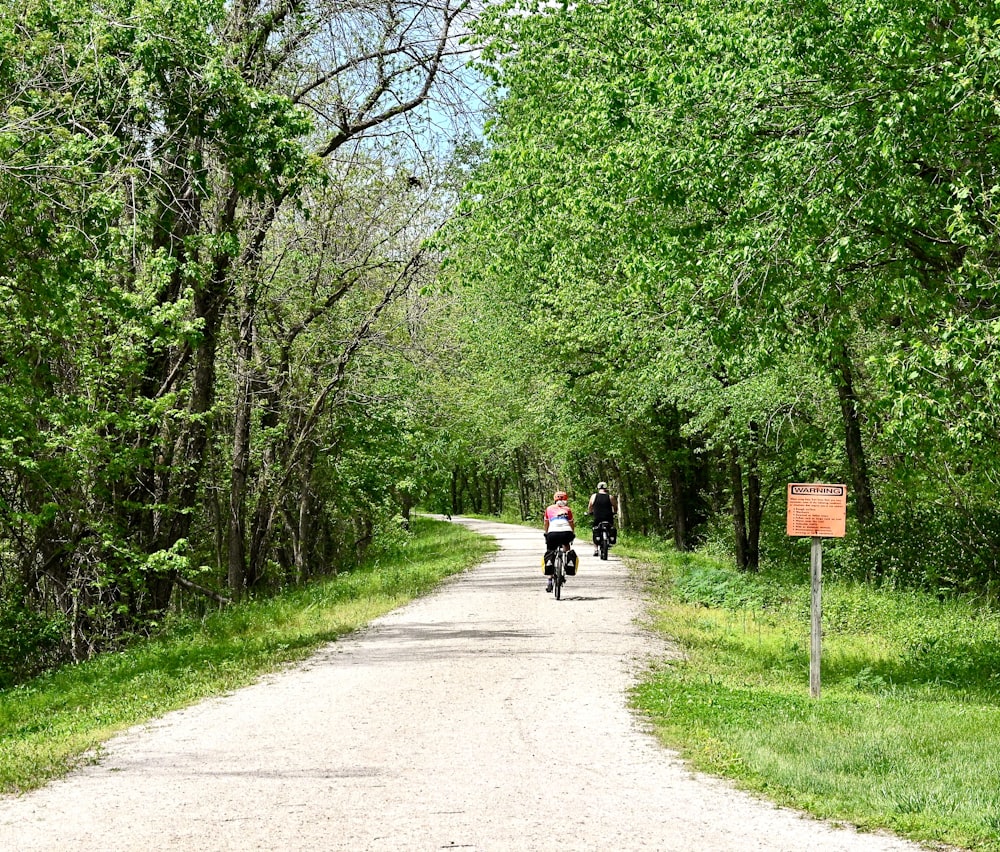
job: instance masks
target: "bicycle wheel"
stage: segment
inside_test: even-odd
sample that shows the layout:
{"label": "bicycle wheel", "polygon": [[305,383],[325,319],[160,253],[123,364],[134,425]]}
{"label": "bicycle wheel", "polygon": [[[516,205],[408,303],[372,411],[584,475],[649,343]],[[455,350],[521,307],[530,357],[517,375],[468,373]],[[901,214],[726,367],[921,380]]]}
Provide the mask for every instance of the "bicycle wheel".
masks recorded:
{"label": "bicycle wheel", "polygon": [[609,538],[607,530],[603,530],[601,533],[599,546],[600,556],[600,560],[607,560],[609,547]]}
{"label": "bicycle wheel", "polygon": [[553,588],[554,598],[558,601],[561,597],[561,591],[565,576],[565,552],[559,548],[556,553],[553,575]]}

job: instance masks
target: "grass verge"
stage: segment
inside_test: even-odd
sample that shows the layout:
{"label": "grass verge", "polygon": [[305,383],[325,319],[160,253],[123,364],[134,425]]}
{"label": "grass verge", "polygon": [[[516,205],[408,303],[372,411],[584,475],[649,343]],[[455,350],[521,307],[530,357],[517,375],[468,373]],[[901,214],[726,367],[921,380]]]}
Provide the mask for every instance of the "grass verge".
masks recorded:
{"label": "grass verge", "polygon": [[942,601],[923,593],[823,580],[822,697],[809,698],[809,613],[808,552],[800,576],[744,575],[711,559],[644,543],[624,542],[618,551],[643,567],[655,592],[653,627],[680,644],[682,659],[663,661],[634,692],[634,705],[650,719],[663,743],[679,751],[697,769],[734,779],[740,786],[824,819],[850,823],[864,830],[888,829],[913,840],[986,852],[1000,852],[1000,615],[963,601]]}
{"label": "grass verge", "polygon": [[75,666],[66,667],[0,693],[0,792],[13,793],[34,789],[92,756],[104,741],[120,731],[206,697],[247,685],[264,673],[304,657],[317,646],[351,632],[436,586],[444,577],[466,569],[497,548],[495,543],[455,525],[416,517],[411,537],[391,553],[350,572],[268,599],[243,603],[198,620],[176,624],[164,637],[142,643],[122,653],[105,655]]}

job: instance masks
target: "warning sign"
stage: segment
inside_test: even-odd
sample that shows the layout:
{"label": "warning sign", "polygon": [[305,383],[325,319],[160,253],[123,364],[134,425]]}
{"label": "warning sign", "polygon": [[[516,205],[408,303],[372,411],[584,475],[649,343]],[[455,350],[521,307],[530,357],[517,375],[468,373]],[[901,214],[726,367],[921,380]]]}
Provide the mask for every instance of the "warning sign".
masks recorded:
{"label": "warning sign", "polygon": [[786,527],[788,536],[803,537],[844,537],[846,533],[846,519],[847,487],[842,484],[797,483],[788,485],[787,500],[787,516]]}

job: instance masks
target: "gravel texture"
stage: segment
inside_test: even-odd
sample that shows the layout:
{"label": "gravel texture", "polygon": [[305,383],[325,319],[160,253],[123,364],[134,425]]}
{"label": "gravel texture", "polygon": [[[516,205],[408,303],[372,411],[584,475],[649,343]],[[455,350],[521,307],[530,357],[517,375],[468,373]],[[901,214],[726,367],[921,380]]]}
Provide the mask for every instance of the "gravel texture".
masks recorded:
{"label": "gravel texture", "polygon": [[613,557],[602,563],[580,542],[581,572],[566,585],[562,602],[544,591],[541,532],[494,523],[463,520],[471,528],[498,537],[503,549],[486,564],[449,580],[436,593],[383,617],[358,634],[328,645],[306,661],[234,693],[178,711],[112,740],[96,763],[29,795],[0,798],[0,850],[480,850],[584,850],[885,852],[921,848],[896,838],[833,827],[747,796],[723,782],[695,775],[650,736],[627,709],[627,691],[646,661],[668,650],[641,628],[642,601],[624,566]]}

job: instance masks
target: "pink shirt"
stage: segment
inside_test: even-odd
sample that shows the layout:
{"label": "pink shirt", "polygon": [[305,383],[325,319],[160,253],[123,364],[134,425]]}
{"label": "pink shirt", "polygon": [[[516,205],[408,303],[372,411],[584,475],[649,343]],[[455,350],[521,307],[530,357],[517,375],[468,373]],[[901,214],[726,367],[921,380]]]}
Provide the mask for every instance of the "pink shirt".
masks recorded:
{"label": "pink shirt", "polygon": [[568,506],[562,507],[553,504],[547,507],[545,511],[545,518],[548,522],[548,532],[573,531],[572,523],[573,517],[572,511]]}

